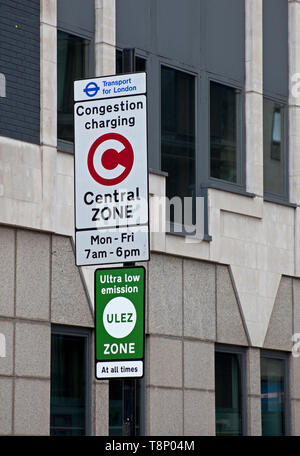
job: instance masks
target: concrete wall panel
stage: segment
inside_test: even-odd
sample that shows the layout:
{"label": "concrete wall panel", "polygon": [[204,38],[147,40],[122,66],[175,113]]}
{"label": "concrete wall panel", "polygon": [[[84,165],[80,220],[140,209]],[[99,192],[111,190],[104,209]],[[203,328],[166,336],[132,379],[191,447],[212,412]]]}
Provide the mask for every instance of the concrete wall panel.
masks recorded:
{"label": "concrete wall panel", "polygon": [[291,351],[292,345],[293,323],[293,302],[292,279],[287,277],[282,277],[279,287],[270,321],[264,344],[264,348],[283,350]]}
{"label": "concrete wall panel", "polygon": [[195,341],[184,341],[184,384],[185,388],[207,389],[214,390],[215,386],[214,357],[214,344]]}
{"label": "concrete wall panel", "polygon": [[50,377],[50,361],[51,339],[51,330],[50,325],[33,324],[26,322],[16,322],[16,343],[15,352],[16,350],[15,367],[16,375],[20,376],[43,377]]}
{"label": "concrete wall panel", "polygon": [[174,257],[152,254],[149,266],[149,301],[148,305],[149,317],[149,332],[158,334],[173,335],[180,336],[182,333],[182,260]]}
{"label": "concrete wall panel", "polygon": [[148,435],[157,436],[178,436],[183,435],[183,426],[182,391],[174,389],[154,388],[153,387],[148,390],[148,404],[149,412]]}
{"label": "concrete wall panel", "polygon": [[207,263],[190,260],[184,260],[183,266],[184,276],[183,274],[184,297],[184,336],[195,337],[200,339],[215,340],[216,331],[215,318],[216,317],[215,302],[216,291],[215,290],[215,265]]}
{"label": "concrete wall panel", "polygon": [[0,230],[0,281],[2,285],[1,289],[0,298],[0,315],[7,316],[14,316],[14,293],[15,271],[15,231],[12,229],[1,227]]}
{"label": "concrete wall panel", "polygon": [[79,270],[75,265],[75,258],[71,243],[69,238],[57,236],[52,236],[52,273],[51,294],[52,298],[51,307],[51,319],[53,323],[57,323],[81,326],[88,326],[93,327],[94,324],[92,315],[88,305],[87,296],[84,289]]}
{"label": "concrete wall panel", "polygon": [[12,417],[13,395],[13,379],[9,378],[0,378],[0,401],[1,405],[0,410],[0,435],[12,435]]}
{"label": "concrete wall panel", "polygon": [[14,325],[12,321],[0,320],[0,333],[1,337],[0,342],[2,344],[4,343],[4,349],[2,345],[0,351],[1,355],[5,355],[5,357],[0,356],[0,375],[12,375],[13,373],[14,344]]}
{"label": "concrete wall panel", "polygon": [[44,435],[49,435],[50,431],[50,381],[46,381],[29,379],[22,379],[20,378],[15,380],[15,396],[14,415],[15,419],[14,426],[15,435],[34,436]]}
{"label": "concrete wall panel", "polygon": [[[214,392],[210,392],[190,390],[186,390],[184,393],[184,436],[215,436],[215,396]],[[209,413],[205,412],[209,410]]]}
{"label": "concrete wall panel", "polygon": [[49,320],[50,290],[50,236],[46,234],[30,231],[17,230],[17,242],[16,297],[16,313],[18,317],[34,319]]}
{"label": "concrete wall panel", "polygon": [[228,269],[226,266],[217,265],[217,342],[222,343],[241,345],[248,345],[247,336],[246,336],[237,300]]}
{"label": "concrete wall panel", "polygon": [[147,338],[148,354],[148,368],[146,374],[148,377],[149,384],[155,386],[177,387],[182,387],[182,342],[179,340],[154,337]]}

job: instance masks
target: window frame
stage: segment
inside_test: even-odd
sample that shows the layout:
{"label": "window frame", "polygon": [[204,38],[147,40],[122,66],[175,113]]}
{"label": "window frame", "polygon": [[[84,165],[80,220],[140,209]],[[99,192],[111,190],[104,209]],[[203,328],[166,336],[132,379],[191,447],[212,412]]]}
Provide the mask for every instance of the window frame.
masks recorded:
{"label": "window frame", "polygon": [[[207,114],[207,130],[205,134],[207,139],[205,171],[205,175],[202,176],[203,183],[208,183],[208,188],[210,185],[214,188],[218,188],[221,190],[232,191],[235,193],[240,193],[245,194],[246,190],[246,138],[245,129],[246,131],[245,122],[245,91],[244,86],[233,80],[217,75],[208,72],[206,76],[207,104],[206,112]],[[237,182],[235,183],[213,177],[210,174],[211,151],[210,130],[211,103],[210,94],[210,88],[211,82],[216,83],[231,88],[240,92],[239,109],[238,115],[239,117],[239,127],[237,133]]]}
{"label": "window frame", "polygon": [[[95,31],[92,32],[85,29],[83,29],[75,24],[70,24],[65,22],[57,17],[57,31],[59,31],[70,34],[88,41],[88,59],[87,68],[84,69],[86,73],[85,78],[91,78],[94,73],[95,69]],[[61,152],[65,152],[69,153],[74,154],[74,142],[61,139],[57,136],[57,150]],[[56,48],[57,50],[57,43]]]}
{"label": "window frame", "polygon": [[[135,49],[135,59],[143,59],[145,62],[145,71],[147,74],[147,69],[148,59],[146,53],[141,52],[141,50],[137,49]],[[120,56],[122,59],[122,53],[124,48],[116,47],[115,52],[115,59],[116,69],[115,73],[116,75],[120,74],[124,74],[123,68],[122,67],[122,72],[120,73],[117,72],[117,53],[121,53],[121,56]],[[137,73],[141,71],[136,71]]]}
{"label": "window frame", "polygon": [[[265,99],[275,103],[281,106],[283,115],[283,138],[281,143],[282,145],[282,151],[284,170],[283,168],[284,190],[284,194],[282,195],[266,191],[263,187],[264,200],[269,202],[280,203],[289,203],[289,138],[289,109],[288,102],[285,97],[271,95],[271,94],[265,91],[263,95],[263,106]],[[263,113],[263,168],[264,166],[264,111]]]}
{"label": "window frame", "polygon": [[[159,105],[159,111],[158,118],[159,126],[158,130],[159,152],[159,171],[165,175],[168,180],[168,171],[162,169],[162,133],[161,124],[162,118],[161,114],[162,110],[162,99],[161,95],[162,87],[161,81],[162,71],[162,67],[165,67],[193,76],[194,80],[195,124],[195,168],[194,172],[195,186],[195,196],[201,196],[200,186],[201,180],[198,172],[200,160],[199,153],[198,155],[200,133],[199,128],[199,112],[200,86],[200,73],[187,65],[182,64],[170,63],[168,60],[161,58],[158,63],[158,83]],[[169,223],[170,229],[169,234],[180,236],[192,235],[190,233],[185,233],[183,225],[182,226],[182,232],[174,231],[177,225],[170,221]]]}
{"label": "window frame", "polygon": [[158,118],[159,122],[159,168],[162,172],[167,173],[164,169],[163,171],[161,165],[162,161],[161,159],[162,155],[161,146],[162,133],[161,128],[161,108],[162,110],[161,94],[162,86],[161,81],[161,77],[162,67],[166,67],[180,72],[188,74],[194,77],[195,85],[195,166],[195,181],[196,191],[199,187],[197,181],[197,156],[198,158],[197,150],[199,138],[198,123],[198,113],[199,109],[197,109],[198,103],[198,95],[199,89],[198,87],[199,83],[198,79],[199,75],[194,69],[194,71],[189,67],[183,64],[179,66],[168,61],[160,58],[159,63],[159,78],[158,76],[159,85],[158,89],[159,93],[159,114]]}
{"label": "window frame", "polygon": [[[261,384],[261,364],[262,358],[275,359],[284,361],[284,432],[283,436],[287,436],[291,435],[291,422],[290,399],[290,380],[289,365],[290,353],[277,351],[275,350],[270,350],[262,349],[260,359],[260,386]],[[261,412],[261,424],[262,422],[262,410]]]}
{"label": "window frame", "polygon": [[[156,77],[158,82],[159,103],[158,104],[159,112],[157,117],[158,129],[158,169],[162,170],[161,164],[162,160],[161,145],[161,70],[163,66],[186,73],[193,76],[195,80],[195,182],[196,196],[203,197],[203,189],[214,188],[233,193],[254,197],[255,195],[246,191],[246,137],[245,114],[245,88],[243,84],[229,78],[211,73],[182,63],[172,62],[162,57],[158,59],[155,73],[150,75]],[[210,82],[215,82],[240,91],[239,110],[240,124],[237,149],[238,171],[239,182],[233,183],[216,178],[210,177]],[[171,223],[169,234],[173,234],[179,236],[186,236],[186,233],[174,232],[174,228]],[[210,241],[211,237],[205,232],[204,239]]]}
{"label": "window frame", "polygon": [[[241,362],[241,374],[240,378],[241,388],[241,418],[242,422],[241,427],[241,435],[246,437],[248,428],[247,405],[247,365],[246,356],[247,348],[239,346],[223,344],[217,344],[216,342],[214,353],[215,353],[214,362],[215,367],[215,361],[216,353],[220,353],[231,354],[240,356]],[[215,384],[215,392],[216,390],[216,382]],[[215,410],[216,408],[216,401],[215,403]],[[215,423],[216,421],[216,414],[215,416]]]}
{"label": "window frame", "polygon": [[[288,3],[283,0],[274,7],[273,3],[269,0],[263,0],[262,4],[263,42],[263,60],[262,64],[263,72],[263,97],[268,99],[276,103],[284,105],[283,115],[284,117],[284,136],[282,144],[283,148],[283,156],[285,169],[284,172],[284,195],[267,192],[263,189],[263,193],[264,201],[285,205],[296,208],[296,204],[290,202],[289,155],[289,79],[290,75],[288,49],[289,32],[288,29]],[[272,49],[277,48],[279,44],[279,53],[274,54]],[[277,71],[278,65],[282,68],[282,72]],[[277,77],[273,78],[273,74],[280,75],[280,78]]]}
{"label": "window frame", "polygon": [[[86,387],[85,394],[85,436],[91,436],[91,374],[92,370],[91,363],[91,331],[87,328],[81,327],[77,327],[61,325],[51,325],[51,341],[52,339],[52,335],[56,335],[69,336],[80,337],[84,339],[85,347],[85,365],[86,363],[85,382]],[[51,364],[50,366],[50,383],[51,381]],[[51,401],[51,384],[50,386],[50,403]],[[50,425],[51,423],[51,413],[50,415]]]}

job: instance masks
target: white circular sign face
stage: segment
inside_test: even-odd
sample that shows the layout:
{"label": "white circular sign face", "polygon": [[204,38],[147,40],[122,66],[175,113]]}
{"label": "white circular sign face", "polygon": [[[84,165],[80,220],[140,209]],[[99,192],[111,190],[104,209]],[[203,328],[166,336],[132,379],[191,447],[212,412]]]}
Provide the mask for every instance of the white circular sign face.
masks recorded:
{"label": "white circular sign face", "polygon": [[131,333],[135,326],[136,322],[136,311],[135,307],[131,301],[127,298],[123,297],[117,297],[109,301],[106,306],[103,313],[103,323],[105,328],[109,335],[113,337],[118,339],[123,338],[127,336]]}

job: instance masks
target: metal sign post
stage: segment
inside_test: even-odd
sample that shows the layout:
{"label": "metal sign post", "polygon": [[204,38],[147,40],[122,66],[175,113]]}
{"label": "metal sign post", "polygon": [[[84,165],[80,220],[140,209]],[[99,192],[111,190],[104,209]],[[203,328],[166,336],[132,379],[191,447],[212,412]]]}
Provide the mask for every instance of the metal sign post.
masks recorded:
{"label": "metal sign post", "polygon": [[99,269],[95,271],[95,336],[96,379],[122,378],[124,383],[124,402],[123,435],[135,435],[135,379],[144,376],[144,338],[145,272],[144,268],[134,266],[135,262],[149,260],[149,207],[148,202],[149,188],[148,177],[146,72],[135,73],[135,57],[133,49],[125,49],[123,55],[123,74],[83,80],[75,81],[74,88],[75,200],[75,248],[77,266],[124,264],[130,264],[131,268],[121,268]]}
{"label": "metal sign post", "polygon": [[[135,380],[129,379],[124,381],[124,401],[123,434],[126,436],[135,436],[135,424],[136,420],[135,411]],[[123,52],[122,60],[123,70],[126,73],[135,72],[135,48],[125,48]],[[133,262],[130,266],[134,266]]]}

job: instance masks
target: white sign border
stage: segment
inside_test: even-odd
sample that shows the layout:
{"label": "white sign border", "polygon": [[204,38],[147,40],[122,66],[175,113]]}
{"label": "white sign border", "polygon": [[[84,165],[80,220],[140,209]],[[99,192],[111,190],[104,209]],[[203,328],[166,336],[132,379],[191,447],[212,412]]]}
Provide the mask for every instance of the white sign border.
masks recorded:
{"label": "white sign border", "polygon": [[[148,220],[147,224],[143,224],[143,227],[147,226],[148,232],[147,234],[148,238],[148,258],[143,260],[131,261],[124,262],[123,260],[109,264],[115,265],[116,264],[121,264],[141,262],[145,262],[150,261],[150,215],[149,192],[149,157],[148,150],[149,152],[148,133],[148,101],[146,104],[146,134],[147,154],[146,161],[147,175],[146,179],[147,196],[148,208],[147,206],[148,216]],[[76,228],[76,183],[75,156],[76,152],[75,135],[75,118],[74,120],[74,161],[73,159],[74,167],[74,232],[75,262],[76,266],[83,266],[81,265],[77,264],[77,256],[76,233],[79,231],[83,231]],[[147,72],[124,73],[117,75],[108,75],[95,78],[94,79],[99,79],[118,76],[128,76],[138,74],[145,74],[145,92],[143,92],[147,99]],[[84,266],[107,266],[107,263],[102,263],[101,262],[97,263],[85,264]],[[85,102],[92,101],[87,99],[79,100],[75,100],[75,96],[73,96],[73,112],[74,110],[75,103],[81,102]],[[119,98],[119,95],[114,97],[103,97],[105,98],[97,97],[93,98],[93,100],[102,99],[106,100]],[[130,98],[138,94],[133,94],[122,97]],[[80,81],[88,80],[92,80],[93,78],[85,78]],[[74,80],[74,88],[76,82],[78,82]],[[137,227],[141,225],[134,225]],[[116,229],[120,229],[117,226]],[[97,232],[97,229],[93,230]]]}

